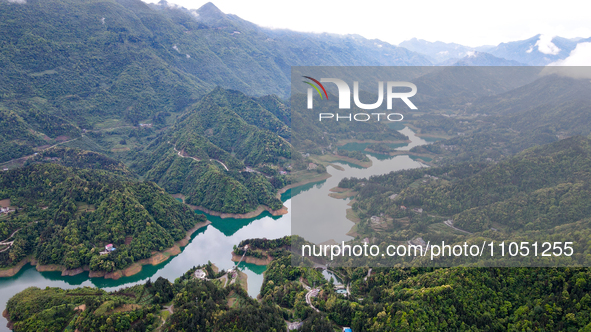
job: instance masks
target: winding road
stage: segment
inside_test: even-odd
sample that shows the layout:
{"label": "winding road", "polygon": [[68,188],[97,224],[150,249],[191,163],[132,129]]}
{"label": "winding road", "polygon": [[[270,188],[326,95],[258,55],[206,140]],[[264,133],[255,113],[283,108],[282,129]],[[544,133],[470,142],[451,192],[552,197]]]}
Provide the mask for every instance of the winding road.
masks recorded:
{"label": "winding road", "polygon": [[[195,161],[199,161],[201,160],[190,156],[186,156],[181,153],[181,151],[176,150],[176,146],[173,146],[174,151],[178,154],[177,155],[183,158],[189,158],[194,160]],[[208,159],[211,161],[215,161],[219,163],[224,167],[226,171],[229,171],[228,167],[222,162],[220,160],[214,159]],[[167,142],[171,144],[173,143]]]}
{"label": "winding road", "polygon": [[15,235],[21,229],[18,229],[12,233],[8,238],[0,242],[0,245],[6,245],[7,247],[1,250],[0,249],[0,253],[6,251],[11,248],[12,244],[13,246],[14,241],[6,242]]}
{"label": "winding road", "polygon": [[305,299],[306,297],[306,302],[311,308],[317,312],[319,312],[319,310],[315,307],[313,305],[311,301],[311,298],[317,296],[320,289],[318,288],[313,288],[315,289],[311,289],[308,293],[306,293]]}
{"label": "winding road", "polygon": [[453,225],[453,220],[451,219],[444,221],[444,224],[453,229],[464,233],[471,234],[473,234],[472,233],[458,228],[454,226]]}

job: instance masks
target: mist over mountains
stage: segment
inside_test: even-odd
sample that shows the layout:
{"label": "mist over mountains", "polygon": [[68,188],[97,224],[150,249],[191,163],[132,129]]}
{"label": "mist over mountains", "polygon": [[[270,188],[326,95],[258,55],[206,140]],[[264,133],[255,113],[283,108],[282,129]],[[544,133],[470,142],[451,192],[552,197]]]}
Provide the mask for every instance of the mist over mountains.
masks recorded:
{"label": "mist over mountains", "polygon": [[525,40],[506,42],[493,46],[470,47],[454,43],[430,42],[415,38],[403,42],[398,45],[428,57],[434,65],[465,65],[488,66],[507,66],[520,65],[543,66],[568,58],[579,44],[590,42],[591,38],[577,38],[569,39],[561,37],[538,34]]}

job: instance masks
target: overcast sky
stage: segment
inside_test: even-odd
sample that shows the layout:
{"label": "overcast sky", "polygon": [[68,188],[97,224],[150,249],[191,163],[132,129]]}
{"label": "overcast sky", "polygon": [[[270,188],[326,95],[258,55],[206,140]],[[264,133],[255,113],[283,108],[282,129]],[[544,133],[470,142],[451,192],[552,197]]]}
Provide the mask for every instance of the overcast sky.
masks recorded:
{"label": "overcast sky", "polygon": [[[501,0],[484,2],[471,0],[467,1],[425,1],[417,0],[395,1],[374,1],[370,0],[342,1],[303,0],[293,1],[263,0],[217,0],[212,2],[224,12],[238,15],[242,18],[264,27],[283,28],[306,32],[326,32],[342,34],[358,34],[370,39],[377,38],[396,45],[403,41],[414,37],[431,41],[453,42],[469,46],[496,45],[502,42],[526,39],[539,33],[570,38],[591,36],[591,1],[547,1]],[[169,3],[175,3],[187,8],[198,8],[209,1],[193,0],[168,0]],[[160,0],[143,0],[147,2],[157,2]]]}

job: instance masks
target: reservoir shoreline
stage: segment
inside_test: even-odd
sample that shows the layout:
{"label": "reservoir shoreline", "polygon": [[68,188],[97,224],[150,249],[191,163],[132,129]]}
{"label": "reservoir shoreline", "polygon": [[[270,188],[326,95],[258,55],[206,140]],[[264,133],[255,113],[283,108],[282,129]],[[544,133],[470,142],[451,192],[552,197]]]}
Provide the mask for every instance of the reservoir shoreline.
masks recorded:
{"label": "reservoir shoreline", "polygon": [[159,252],[153,252],[151,257],[134,262],[128,267],[124,269],[111,272],[101,271],[90,271],[89,266],[85,266],[68,270],[65,266],[52,264],[48,265],[39,265],[34,257],[27,257],[21,261],[15,266],[4,270],[0,270],[0,278],[7,277],[11,277],[15,275],[28,263],[35,267],[37,271],[44,272],[61,271],[63,276],[74,276],[86,271],[89,272],[89,278],[99,278],[112,279],[116,280],[122,277],[126,277],[134,275],[141,271],[143,265],[157,265],[180,253],[180,249],[189,243],[192,234],[201,228],[205,227],[211,223],[208,219],[207,221],[198,223],[192,228],[186,232],[186,236],[182,239],[178,241],[171,247]]}

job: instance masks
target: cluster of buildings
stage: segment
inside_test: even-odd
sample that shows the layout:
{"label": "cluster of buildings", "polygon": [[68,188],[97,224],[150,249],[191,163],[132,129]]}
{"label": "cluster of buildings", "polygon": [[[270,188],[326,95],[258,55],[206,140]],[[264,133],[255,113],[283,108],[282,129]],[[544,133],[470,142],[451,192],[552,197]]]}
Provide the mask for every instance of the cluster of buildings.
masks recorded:
{"label": "cluster of buildings", "polygon": [[449,145],[441,144],[441,148],[443,148],[443,149],[448,151],[452,151],[456,149],[456,145]]}

